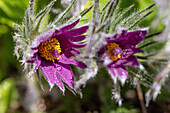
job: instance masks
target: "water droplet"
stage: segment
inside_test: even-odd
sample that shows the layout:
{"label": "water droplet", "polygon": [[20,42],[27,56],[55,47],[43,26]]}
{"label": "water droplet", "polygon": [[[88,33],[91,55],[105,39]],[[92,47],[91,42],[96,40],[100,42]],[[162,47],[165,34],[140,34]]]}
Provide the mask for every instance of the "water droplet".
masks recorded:
{"label": "water droplet", "polygon": [[61,72],[62,68],[61,66],[57,66],[56,68],[59,72],[60,70]]}

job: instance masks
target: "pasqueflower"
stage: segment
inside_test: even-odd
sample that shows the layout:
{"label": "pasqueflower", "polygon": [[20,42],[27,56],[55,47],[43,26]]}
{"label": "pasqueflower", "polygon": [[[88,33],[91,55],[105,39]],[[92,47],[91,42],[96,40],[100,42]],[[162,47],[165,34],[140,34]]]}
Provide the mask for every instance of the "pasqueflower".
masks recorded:
{"label": "pasqueflower", "polygon": [[61,28],[50,31],[41,36],[37,37],[34,41],[34,43],[30,46],[32,57],[28,61],[27,59],[27,63],[35,63],[35,66],[32,72],[33,73],[39,68],[40,68],[44,75],[44,76],[52,88],[55,83],[64,93],[64,87],[62,82],[64,82],[69,86],[74,89],[74,78],[70,67],[69,64],[72,64],[80,67],[81,68],[86,68],[86,65],[83,63],[70,58],[71,57],[76,55],[74,54],[80,54],[80,52],[77,48],[81,48],[85,46],[85,44],[76,44],[72,42],[74,42],[83,41],[86,37],[86,35],[81,35],[86,32],[88,28],[88,26],[84,26],[79,28],[74,28],[78,23],[80,19],[79,19],[74,22]]}
{"label": "pasqueflower", "polygon": [[145,30],[140,30],[129,32],[125,30],[120,31],[122,32],[118,32],[114,35],[107,38],[107,44],[99,50],[98,54],[101,61],[107,68],[109,72],[111,75],[111,77],[114,81],[116,83],[118,78],[124,85],[124,83],[127,77],[128,73],[125,67],[125,65],[132,66],[139,66],[139,63],[137,59],[134,55],[136,53],[142,52],[143,54],[143,50],[137,48],[137,45],[145,38],[147,31]]}

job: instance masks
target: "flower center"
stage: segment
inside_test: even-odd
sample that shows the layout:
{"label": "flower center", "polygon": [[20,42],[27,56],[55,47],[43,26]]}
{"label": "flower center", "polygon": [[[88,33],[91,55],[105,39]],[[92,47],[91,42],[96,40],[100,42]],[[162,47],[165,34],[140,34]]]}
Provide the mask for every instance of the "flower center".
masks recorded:
{"label": "flower center", "polygon": [[60,60],[58,59],[62,56],[60,56],[61,51],[60,44],[56,38],[50,38],[50,39],[43,42],[39,45],[38,50],[39,53],[41,57],[45,58],[47,60],[55,62],[55,60]]}
{"label": "flower center", "polygon": [[114,62],[115,61],[121,57],[121,54],[122,50],[119,46],[118,44],[114,43],[108,43],[105,51],[110,55],[110,60],[111,58]]}

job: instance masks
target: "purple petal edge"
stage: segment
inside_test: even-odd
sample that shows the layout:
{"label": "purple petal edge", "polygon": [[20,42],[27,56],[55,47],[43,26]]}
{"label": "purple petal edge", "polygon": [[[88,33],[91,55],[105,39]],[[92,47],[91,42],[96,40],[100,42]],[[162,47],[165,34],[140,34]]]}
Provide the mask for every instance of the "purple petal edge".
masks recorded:
{"label": "purple petal edge", "polygon": [[60,31],[65,31],[69,30],[73,28],[79,23],[80,19],[77,19],[76,21],[72,23],[61,28],[60,27]]}
{"label": "purple petal edge", "polygon": [[72,88],[74,88],[74,79],[70,66],[68,64],[56,63],[55,64],[57,73],[58,73],[60,77],[66,84]]}
{"label": "purple petal edge", "polygon": [[134,45],[135,46],[139,44],[145,37],[147,33],[147,31],[145,30],[138,30],[136,31],[128,32],[126,38],[127,36],[127,43],[131,44],[129,45]]}
{"label": "purple petal edge", "polygon": [[83,62],[79,62],[75,60],[67,58],[64,54],[63,54],[59,60],[57,61],[64,64],[72,64],[77,66],[81,68],[87,68],[87,64],[86,66]]}
{"label": "purple petal edge", "polygon": [[77,28],[67,31],[63,32],[66,34],[72,36],[77,36],[83,34],[88,30],[89,26],[82,26],[84,27]]}
{"label": "purple petal edge", "polygon": [[117,81],[118,78],[121,82],[123,86],[127,78],[128,73],[125,67],[124,66],[114,67],[110,66],[112,67],[109,67],[109,71],[111,75],[111,77],[114,81],[115,84]]}
{"label": "purple petal edge", "polygon": [[69,39],[74,42],[78,42],[84,40],[86,37],[86,35],[82,35],[80,36],[70,37]]}
{"label": "purple petal edge", "polygon": [[60,89],[64,92],[64,90],[65,90],[63,85],[60,79],[57,75],[56,73],[57,71],[56,72],[56,67],[53,62],[45,61],[47,60],[42,60],[41,63],[40,67],[47,81],[50,85],[51,88],[51,90],[55,83],[56,83]]}
{"label": "purple petal edge", "polygon": [[36,65],[33,71],[33,73],[36,71],[41,64],[41,59],[37,54],[36,56]]}

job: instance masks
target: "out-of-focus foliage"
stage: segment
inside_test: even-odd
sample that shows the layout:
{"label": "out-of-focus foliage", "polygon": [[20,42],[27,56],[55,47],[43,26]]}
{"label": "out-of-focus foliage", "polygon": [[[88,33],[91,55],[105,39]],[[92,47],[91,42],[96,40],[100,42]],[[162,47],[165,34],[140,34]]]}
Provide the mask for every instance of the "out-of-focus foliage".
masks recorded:
{"label": "out-of-focus foliage", "polygon": [[12,27],[12,23],[14,22],[17,23],[21,23],[23,19],[25,13],[24,13],[29,3],[29,0],[0,0],[0,15],[1,13],[0,19],[1,23],[9,25],[11,27]]}
{"label": "out-of-focus foliage", "polygon": [[1,29],[2,27],[0,37],[1,42],[0,40],[0,60],[1,58],[0,65],[0,81],[1,81],[7,77],[9,77],[13,75],[15,73],[17,73],[17,66],[18,62],[16,61],[14,56],[13,55],[13,48],[14,46],[11,34],[12,31],[10,27],[5,24],[1,24],[0,27]]}
{"label": "out-of-focus foliage", "polygon": [[[0,107],[1,105],[0,113],[6,113],[8,109],[12,103],[12,101],[14,105],[14,102],[17,102],[18,96],[17,92],[18,93],[16,89],[14,80],[10,78],[9,79],[5,79],[2,83],[1,81],[0,88]],[[14,106],[16,105],[12,106],[12,107],[16,107]]]}
{"label": "out-of-focus foliage", "polygon": [[138,111],[131,109],[133,110],[129,110],[123,107],[119,107],[121,108],[117,108],[116,110],[112,110],[108,113],[138,113]]}
{"label": "out-of-focus foliage", "polygon": [[[85,15],[85,16],[81,19],[85,21],[83,22],[81,23],[83,24],[88,22],[88,20],[92,19],[92,17],[93,9]],[[84,7],[84,9],[89,7],[93,5],[94,1],[95,0],[87,0],[87,2]],[[104,8],[105,4],[110,0],[100,0],[100,5],[101,9]]]}

